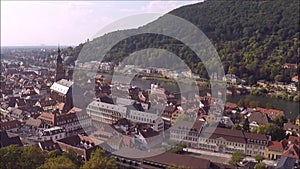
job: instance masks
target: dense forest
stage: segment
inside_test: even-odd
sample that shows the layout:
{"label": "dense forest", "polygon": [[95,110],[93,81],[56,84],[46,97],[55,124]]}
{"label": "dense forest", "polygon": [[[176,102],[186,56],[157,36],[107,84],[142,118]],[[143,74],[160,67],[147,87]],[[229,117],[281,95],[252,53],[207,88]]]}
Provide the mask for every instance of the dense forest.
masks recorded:
{"label": "dense forest", "polygon": [[[258,1],[249,1],[237,0],[233,1],[217,0],[208,0],[201,3],[181,7],[170,12],[170,14],[186,19],[197,26],[209,39],[215,47],[221,59],[225,73],[232,73],[245,80],[249,84],[253,84],[262,79],[273,82],[276,81],[290,82],[292,76],[299,74],[299,52],[300,54],[299,41],[300,32],[299,25],[299,11],[300,1],[296,0]],[[134,52],[148,48],[161,48],[172,52],[184,60],[194,73],[198,74],[202,77],[209,78],[204,65],[196,56],[194,52],[172,37],[150,34],[141,34],[141,35],[130,37],[121,41],[111,48],[109,52],[104,54],[104,61],[111,61],[118,63],[124,58]],[[99,51],[103,51],[107,46],[103,42],[112,39],[121,34],[124,35],[128,34],[132,31],[142,30],[154,25],[159,25],[159,22],[165,17],[163,16],[155,21],[137,29],[126,30],[113,32],[100,37],[93,40],[88,43]],[[79,61],[85,61],[98,60],[99,53],[80,53]],[[285,69],[281,66],[287,63],[298,64],[298,69]],[[77,56],[81,48],[89,49],[88,45],[83,46],[82,44],[74,49],[78,50],[72,53]],[[132,59],[139,65],[140,59]],[[156,59],[153,55],[153,59]]]}

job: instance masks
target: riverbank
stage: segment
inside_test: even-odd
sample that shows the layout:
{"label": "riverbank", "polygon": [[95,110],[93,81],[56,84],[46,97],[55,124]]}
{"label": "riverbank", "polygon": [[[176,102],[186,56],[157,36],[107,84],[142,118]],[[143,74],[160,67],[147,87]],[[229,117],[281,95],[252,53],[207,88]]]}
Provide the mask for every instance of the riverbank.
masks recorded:
{"label": "riverbank", "polygon": [[295,119],[298,116],[300,107],[298,102],[295,102],[289,101],[273,98],[268,97],[264,96],[246,95],[239,95],[237,96],[227,96],[227,100],[225,101],[230,102],[237,103],[241,98],[245,98],[250,100],[248,101],[257,101],[264,105],[267,103],[270,103],[275,109],[279,109],[284,111],[286,117],[291,119]]}

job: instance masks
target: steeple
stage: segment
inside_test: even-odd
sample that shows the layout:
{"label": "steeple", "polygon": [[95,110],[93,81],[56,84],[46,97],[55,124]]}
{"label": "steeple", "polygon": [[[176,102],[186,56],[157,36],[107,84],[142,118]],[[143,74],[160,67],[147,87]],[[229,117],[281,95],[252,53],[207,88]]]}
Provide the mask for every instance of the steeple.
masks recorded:
{"label": "steeple", "polygon": [[61,51],[59,46],[58,48],[58,54],[57,59],[57,63],[61,63],[62,65],[63,60],[61,56]]}
{"label": "steeple", "polygon": [[58,81],[65,78],[65,72],[63,64],[63,60],[61,56],[61,51],[59,46],[58,49],[58,55],[56,61],[57,61],[56,64],[56,73],[55,80]]}

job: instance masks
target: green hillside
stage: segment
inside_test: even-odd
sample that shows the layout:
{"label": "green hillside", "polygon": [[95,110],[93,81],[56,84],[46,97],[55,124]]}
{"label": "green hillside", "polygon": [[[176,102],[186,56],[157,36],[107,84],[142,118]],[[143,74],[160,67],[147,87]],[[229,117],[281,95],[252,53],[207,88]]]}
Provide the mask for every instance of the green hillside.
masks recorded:
{"label": "green hillside", "polygon": [[[286,63],[297,63],[299,71],[299,55],[300,51],[299,44],[299,18],[299,11],[300,1],[295,0],[257,1],[247,1],[239,0],[231,1],[209,0],[202,3],[181,7],[169,13],[183,18],[191,22],[204,32],[214,45],[221,58],[224,67],[225,73],[232,73],[252,84],[261,79],[272,81],[282,81],[289,82],[291,77],[298,74],[296,70],[284,69],[281,66]],[[181,42],[169,37],[159,35],[147,34],[131,37],[120,42],[105,56],[104,61],[113,61],[117,63],[132,52],[151,47],[166,49],[174,53],[184,60],[195,73],[200,74],[200,76],[208,78],[206,71],[202,63],[189,48],[181,45]],[[155,21],[135,30],[129,30],[113,32],[93,40],[89,44],[95,44],[122,34],[126,34],[131,31],[141,30],[158,23],[163,17]],[[80,57],[81,61],[97,60],[98,54],[85,54],[84,58]],[[104,49],[107,46],[97,46],[98,50]],[[138,58],[135,62],[141,62]]]}

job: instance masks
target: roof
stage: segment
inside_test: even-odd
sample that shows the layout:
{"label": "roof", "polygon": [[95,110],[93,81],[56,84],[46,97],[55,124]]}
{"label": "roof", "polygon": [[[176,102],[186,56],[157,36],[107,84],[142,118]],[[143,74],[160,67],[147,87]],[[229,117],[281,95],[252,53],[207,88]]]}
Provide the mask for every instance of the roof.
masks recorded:
{"label": "roof", "polygon": [[296,118],[296,120],[300,120],[300,113]]}
{"label": "roof", "polygon": [[283,140],[279,141],[281,142],[275,141],[270,141],[268,147],[269,149],[273,150],[277,150],[284,151],[284,150],[287,145],[287,140],[285,139]]}
{"label": "roof", "polygon": [[54,124],[55,115],[51,113],[44,112],[37,118],[43,120],[52,121]]}
{"label": "roof", "polygon": [[17,108],[18,109],[15,109],[11,112],[14,114],[20,115],[24,112],[23,111]]}
{"label": "roof", "polygon": [[88,137],[79,135],[75,135],[73,136],[67,137],[60,140],[57,140],[58,143],[63,143],[68,145],[71,146],[83,149],[89,149],[95,145],[95,144],[92,139],[91,139]]}
{"label": "roof", "polygon": [[229,102],[226,102],[225,104],[225,108],[226,107],[233,109],[237,107],[237,104]]}
{"label": "roof", "polygon": [[294,144],[293,144],[289,146],[287,150],[283,152],[282,156],[293,158],[299,159],[300,155],[300,151],[299,147]]}
{"label": "roof", "polygon": [[38,144],[41,149],[45,151],[60,150],[61,150],[58,144],[53,142],[53,140],[49,140],[47,141],[39,142],[39,144]]}
{"label": "roof", "polygon": [[50,128],[44,130],[43,132],[42,130],[42,135],[45,136],[49,136],[57,134],[64,133],[64,130],[60,127],[56,127],[58,126]]}
{"label": "roof", "polygon": [[9,130],[9,129],[21,127],[21,122],[17,120],[11,120],[13,121],[0,122],[0,129],[3,130]]}
{"label": "roof", "polygon": [[214,139],[224,139],[231,142],[236,142],[245,144],[246,142],[245,136],[244,136],[243,132],[239,130],[235,130],[222,128],[218,128],[206,127],[208,128],[203,128],[205,129],[201,132],[200,137]]}
{"label": "roof", "polygon": [[23,146],[23,143],[21,141],[19,136],[13,137],[8,137],[7,132],[5,131],[0,131],[0,148],[5,147],[10,145],[14,145]]}
{"label": "roof", "polygon": [[258,111],[259,111],[270,116],[270,117],[274,117],[280,115],[284,115],[284,111],[283,110],[273,109],[269,109],[258,107],[254,109]]}
{"label": "roof", "polygon": [[200,132],[202,128],[205,123],[204,121],[197,120],[193,122],[191,121],[185,121],[181,120],[177,122],[176,122],[172,128],[170,129],[173,130],[173,129],[180,130],[189,130],[194,131],[199,133]]}
{"label": "roof", "polygon": [[269,123],[270,120],[269,119],[267,115],[261,112],[257,111],[256,112],[252,112],[248,118],[248,119],[250,123],[254,121],[258,123],[259,125],[263,125]]}
{"label": "roof", "polygon": [[262,134],[252,133],[244,132],[245,138],[248,139],[259,140],[264,141],[268,141],[268,137],[266,135]]}
{"label": "roof", "polygon": [[299,146],[300,146],[300,137],[294,136],[289,136],[288,141],[289,142],[291,143],[289,144],[295,144]]}
{"label": "roof", "polygon": [[298,133],[300,132],[300,126],[298,126],[290,122],[286,122],[288,123],[284,123],[283,129],[287,131],[294,131]]}
{"label": "roof", "polygon": [[285,157],[281,157],[278,162],[276,167],[274,168],[277,169],[294,169],[295,163],[296,163],[296,159],[294,158]]}
{"label": "roof", "polygon": [[138,130],[144,138],[154,137],[159,135],[160,133],[156,131],[153,130],[150,126],[143,124],[139,124],[138,126]]}
{"label": "roof", "polygon": [[26,125],[30,126],[39,127],[41,124],[41,120],[39,119],[35,119],[31,117],[26,121]]}
{"label": "roof", "polygon": [[190,156],[184,155],[175,154],[175,153],[166,152],[155,156],[154,156],[146,158],[142,161],[146,162],[145,161],[149,163],[150,162],[161,164],[169,166],[175,165],[176,166],[183,166],[192,169],[208,169],[210,166],[210,161],[205,159],[198,158]]}
{"label": "roof", "polygon": [[65,79],[62,79],[57,82],[52,83],[54,84],[50,87],[50,89],[58,92],[63,94],[67,94],[67,93],[69,89],[73,84],[73,82],[71,81],[69,81]]}

